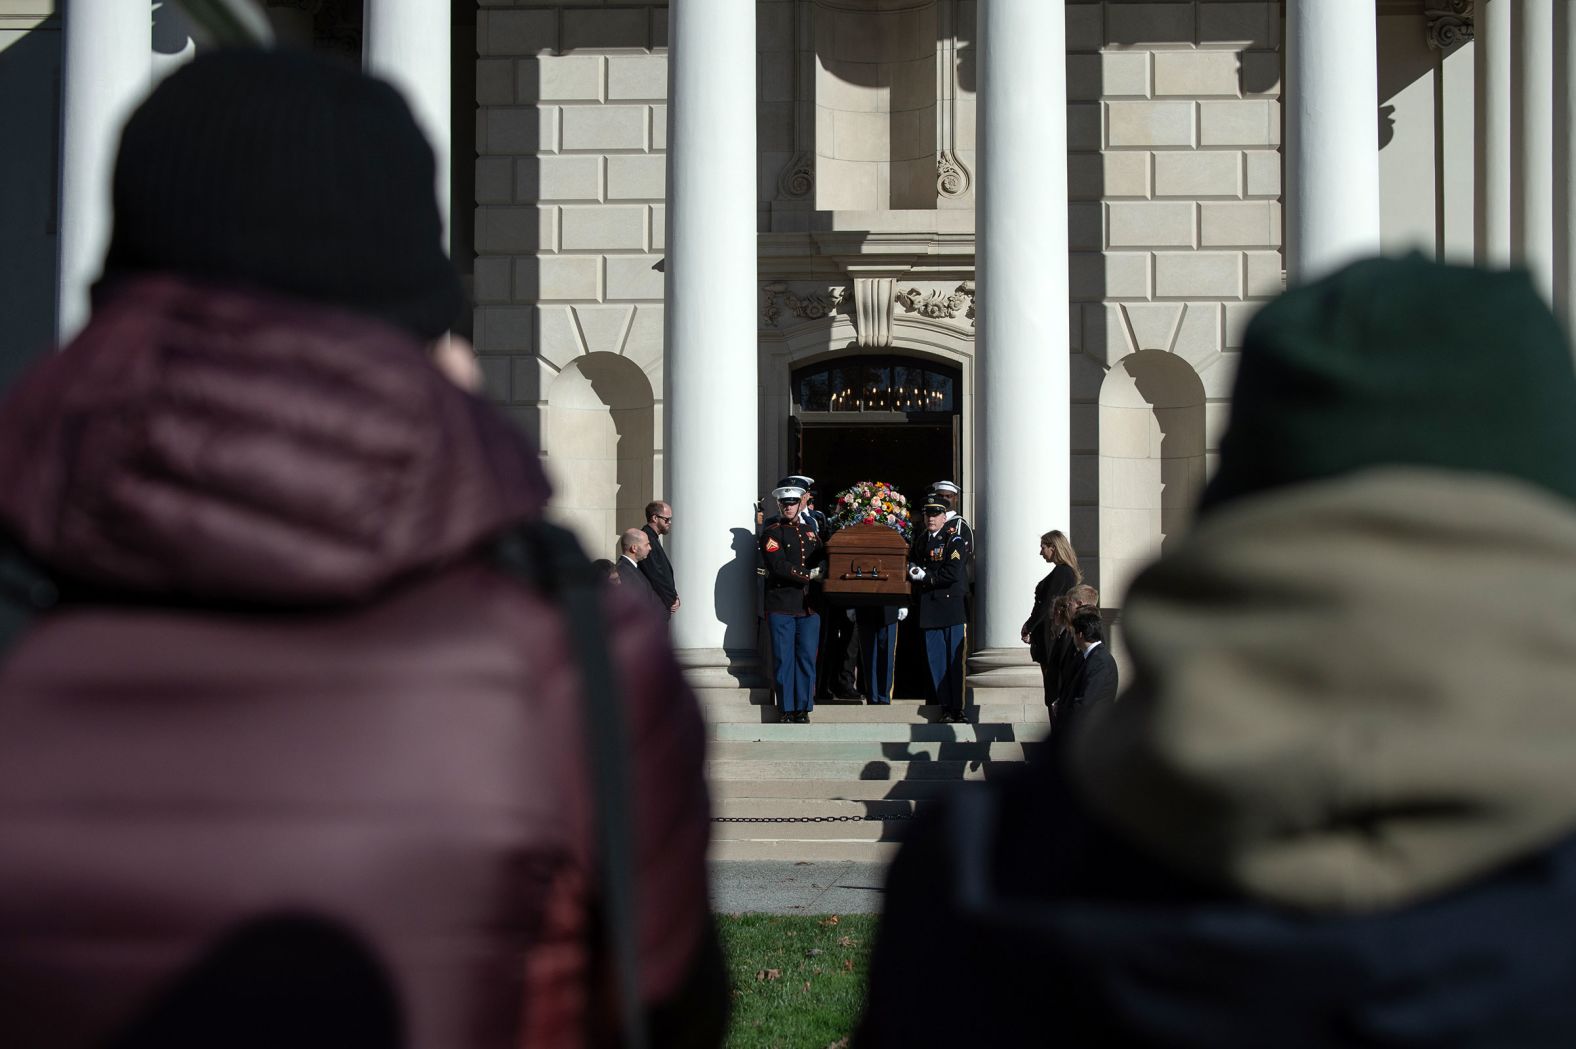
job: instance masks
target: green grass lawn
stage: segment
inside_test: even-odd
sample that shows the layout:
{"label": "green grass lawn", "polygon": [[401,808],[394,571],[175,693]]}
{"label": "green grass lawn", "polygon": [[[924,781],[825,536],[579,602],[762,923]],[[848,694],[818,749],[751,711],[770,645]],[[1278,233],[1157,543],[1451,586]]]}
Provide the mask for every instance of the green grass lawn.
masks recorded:
{"label": "green grass lawn", "polygon": [[727,1049],[825,1049],[846,1046],[863,1003],[870,944],[876,921],[875,915],[789,915],[746,914],[720,916],[718,920],[729,969],[733,1014]]}

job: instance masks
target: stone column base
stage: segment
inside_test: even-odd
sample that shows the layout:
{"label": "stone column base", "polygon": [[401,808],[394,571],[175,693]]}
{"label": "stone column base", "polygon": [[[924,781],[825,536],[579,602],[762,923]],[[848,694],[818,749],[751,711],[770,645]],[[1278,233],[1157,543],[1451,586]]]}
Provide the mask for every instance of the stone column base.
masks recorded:
{"label": "stone column base", "polygon": [[674,654],[691,688],[723,689],[740,688],[766,688],[766,681],[763,675],[760,655],[754,650],[696,649],[677,649]]}

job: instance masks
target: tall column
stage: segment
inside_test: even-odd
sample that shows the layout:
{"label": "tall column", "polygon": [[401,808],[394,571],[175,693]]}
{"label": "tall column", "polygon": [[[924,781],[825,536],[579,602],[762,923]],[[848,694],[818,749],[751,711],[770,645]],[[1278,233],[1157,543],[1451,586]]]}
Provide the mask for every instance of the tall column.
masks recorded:
{"label": "tall column", "polygon": [[672,622],[673,641],[678,649],[746,652],[755,646],[753,511],[757,485],[757,328],[755,3],[738,0],[671,0],[669,7],[669,77],[666,212],[664,409],[667,498],[678,517],[668,543],[682,605]]}
{"label": "tall column", "polygon": [[1380,252],[1376,21],[1373,0],[1287,0],[1286,161],[1286,263],[1291,282],[1304,282],[1321,276],[1355,258]]}
{"label": "tall column", "polygon": [[70,0],[64,6],[60,186],[58,236],[57,339],[67,342],[88,319],[90,286],[100,273],[110,231],[112,172],[122,124],[148,88],[152,64],[152,5],[143,0]]}
{"label": "tall column", "polygon": [[1068,529],[1070,456],[1068,331],[1069,311],[1065,16],[1063,0],[983,0],[979,10],[979,157],[977,177],[977,367],[978,499],[980,648],[1026,651],[1018,639],[1025,599],[1044,567],[1037,554],[1038,537],[1049,528]]}
{"label": "tall column", "polygon": [[1569,333],[1576,339],[1576,136],[1569,131],[1576,119],[1576,13],[1571,4],[1561,3],[1555,9],[1555,98],[1554,127],[1568,130],[1557,136],[1555,160],[1555,252],[1554,267],[1556,307]]}
{"label": "tall column", "polygon": [[445,244],[450,223],[451,125],[451,5],[433,0],[366,0],[364,8],[363,63],[367,71],[392,82],[403,92],[436,155],[437,173],[435,192],[445,228]]}
{"label": "tall column", "polygon": [[1478,196],[1476,231],[1476,260],[1479,265],[1503,267],[1511,261],[1511,97],[1512,35],[1511,0],[1481,0],[1476,22],[1475,56],[1478,90],[1476,122],[1478,137],[1476,188]]}
{"label": "tall column", "polygon": [[1516,189],[1512,199],[1512,241],[1515,258],[1531,272],[1535,283],[1548,301],[1553,301],[1554,217],[1553,173],[1554,169],[1553,71],[1554,67],[1553,0],[1521,0],[1514,22],[1513,109],[1513,173]]}

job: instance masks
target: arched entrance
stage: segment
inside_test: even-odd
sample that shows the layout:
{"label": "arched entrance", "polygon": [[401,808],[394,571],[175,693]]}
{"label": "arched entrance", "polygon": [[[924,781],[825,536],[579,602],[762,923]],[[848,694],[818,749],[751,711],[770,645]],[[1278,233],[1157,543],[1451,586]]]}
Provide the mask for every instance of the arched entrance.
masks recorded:
{"label": "arched entrance", "polygon": [[[860,481],[877,480],[892,484],[916,507],[932,483],[945,477],[967,488],[961,446],[961,370],[954,365],[916,356],[885,354],[837,357],[797,367],[791,374],[792,406],[788,422],[787,457],[793,471],[816,478],[823,511],[833,513],[837,493]],[[914,626],[899,627],[895,692],[900,698],[925,695],[927,674],[921,634]]]}
{"label": "arched entrance", "polygon": [[793,405],[789,421],[788,458],[794,471],[816,477],[828,513],[833,495],[860,480],[888,481],[912,501],[923,496],[928,485],[944,476],[966,487],[961,458],[960,427],[960,376],[958,368],[928,359],[890,354],[837,358],[800,367],[792,373]]}

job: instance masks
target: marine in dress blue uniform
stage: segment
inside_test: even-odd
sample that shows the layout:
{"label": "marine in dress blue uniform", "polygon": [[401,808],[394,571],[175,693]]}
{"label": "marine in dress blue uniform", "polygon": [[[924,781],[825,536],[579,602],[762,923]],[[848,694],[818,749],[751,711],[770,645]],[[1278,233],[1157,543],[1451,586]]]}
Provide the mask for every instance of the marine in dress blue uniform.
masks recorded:
{"label": "marine in dress blue uniform", "polygon": [[760,549],[766,572],[763,604],[773,647],[775,681],[779,706],[785,721],[806,723],[813,704],[816,659],[821,618],[809,603],[810,584],[822,576],[825,551],[819,535],[800,513],[805,489],[795,485],[779,486],[774,492],[781,514],[763,527],[760,537]]}
{"label": "marine in dress blue uniform", "polygon": [[907,616],[909,609],[895,605],[876,605],[851,608],[856,626],[860,652],[859,668],[863,693],[866,703],[878,705],[890,704],[893,696],[898,623]]}
{"label": "marine in dress blue uniform", "polygon": [[921,549],[917,561],[909,566],[909,578],[916,595],[916,615],[925,640],[933,701],[943,708],[942,721],[967,721],[965,705],[966,611],[967,574],[972,553],[959,528],[948,527],[946,503],[929,499],[922,508],[926,533],[916,545]]}

